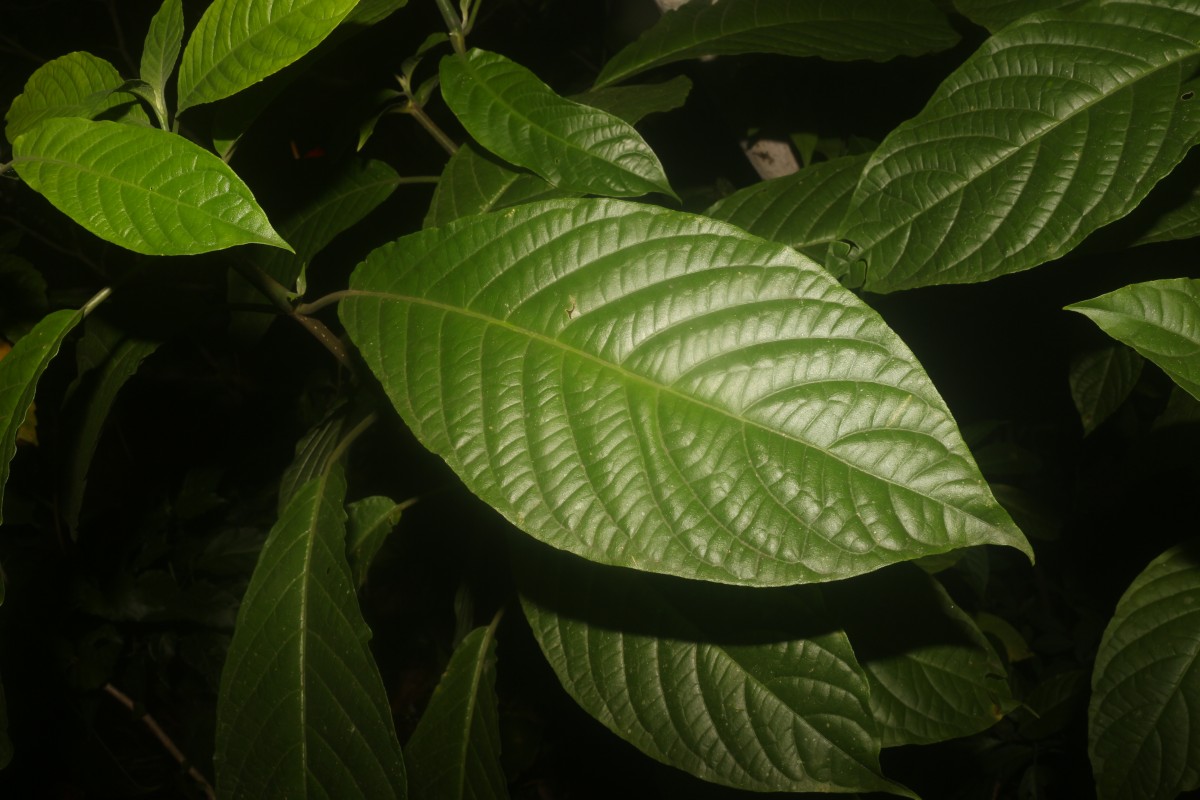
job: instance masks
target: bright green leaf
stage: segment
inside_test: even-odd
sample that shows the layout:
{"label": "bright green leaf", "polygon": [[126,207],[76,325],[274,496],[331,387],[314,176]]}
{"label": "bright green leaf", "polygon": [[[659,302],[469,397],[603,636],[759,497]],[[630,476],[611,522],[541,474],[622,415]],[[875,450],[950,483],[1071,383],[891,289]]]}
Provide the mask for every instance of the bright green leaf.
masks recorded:
{"label": "bright green leaf", "polygon": [[1130,285],[1105,295],[1066,307],[1086,315],[1111,337],[1129,346],[1164,370],[1178,385],[1200,400],[1200,280],[1182,278],[1149,282]]}
{"label": "bright green leaf", "polygon": [[677,76],[662,83],[593,89],[570,97],[572,101],[606,111],[633,125],[648,115],[670,111],[684,105],[692,87],[691,81],[685,76]]}
{"label": "bright green leaf", "polygon": [[533,201],[569,196],[569,192],[560,191],[541,177],[505,164],[489,154],[480,153],[473,145],[464,144],[448,162],[437,185],[423,227],[439,227],[459,218]]}
{"label": "bright green leaf", "polygon": [[64,213],[97,236],[136,252],[161,255],[196,254],[252,242],[290,249],[274,230],[248,188],[235,173],[215,156],[178,135],[157,129],[71,118],[47,120],[20,138],[14,147],[14,163],[21,177]]}
{"label": "bright green leaf", "polygon": [[844,216],[868,155],[858,155],[813,164],[791,175],[754,184],[721,200],[705,212],[708,216],[737,225],[758,236],[788,245],[821,262]]}
{"label": "bright green leaf", "polygon": [[344,510],[345,481],[339,469],[333,469],[300,488],[269,534],[239,610],[234,635],[222,675],[218,705],[215,761],[219,794],[224,798],[405,798],[404,766],[383,683],[367,644],[371,634],[361,616],[345,552]]}
{"label": "bright green leaf", "polygon": [[48,314],[0,360],[0,524],[2,524],[3,494],[9,474],[11,461],[16,451],[17,435],[34,400],[38,380],[58,351],[67,334],[76,326],[84,315],[80,310],[64,309]]}
{"label": "bright green leaf", "polygon": [[346,329],[406,422],[424,444],[447,460],[471,489],[532,536],[595,561],[706,580],[761,585],[833,580],[874,570],[887,564],[984,542],[1029,547],[987,488],[941,399],[913,355],[879,317],[808,258],[706,218],[616,200],[563,200],[525,205],[414,234],[374,251],[355,272],[341,310]]}
{"label": "bright green leaf", "polygon": [[1089,720],[1089,751],[1100,800],[1170,798],[1200,786],[1200,724],[1195,709],[1200,696],[1200,550],[1194,542],[1171,549],[1154,560],[1128,587],[1102,637],[1093,672]]}
{"label": "bright green leaf", "polygon": [[562,190],[622,197],[658,192],[674,196],[657,157],[633,127],[612,114],[567,100],[554,92],[527,69],[498,54],[474,48],[463,55],[447,55],[441,61],[440,74],[443,97],[465,128],[481,145],[507,161],[529,169]]}
{"label": "bright green leaf", "polygon": [[139,71],[140,78],[150,86],[152,103],[164,128],[168,117],[165,94],[167,83],[177,62],[184,32],[182,0],[163,0],[163,4],[152,19],[144,42]]}
{"label": "bright green leaf", "polygon": [[478,628],[470,632],[457,647],[406,748],[411,795],[416,800],[500,800],[508,797],[506,778],[500,762],[500,741],[499,718],[495,688],[495,620],[491,626]]}
{"label": "bright green leaf", "polygon": [[358,0],[214,0],[202,16],[185,49],[178,79],[178,113],[194,106],[228,97],[260,81],[299,59],[327,37],[357,5]]}
{"label": "bright green leaf", "polygon": [[870,710],[868,682],[844,633],[828,628],[830,616],[815,590],[795,587],[769,590],[699,584],[593,565],[574,558],[527,549],[516,565],[522,605],[536,640],[568,693],[593,717],[651,757],[709,781],[755,791],[883,791],[907,793],[878,773],[878,742]]}
{"label": "bright green leaf", "polygon": [[1004,667],[984,635],[935,580],[915,566],[906,564],[821,588],[826,601],[844,627],[870,686],[870,706],[883,747],[911,744],[927,744],[969,735],[990,727],[1015,705],[1010,693]]}
{"label": "bright green leaf", "polygon": [[618,82],[651,68],[708,55],[732,55],[748,53],[773,53],[791,56],[815,56],[834,61],[867,60],[884,61],[900,55],[915,56],[952,47],[959,39],[942,13],[926,0],[720,0],[694,0],[681,8],[664,14],[657,24],[617,54],[605,65],[595,83],[599,87]]}
{"label": "bright green leaf", "polygon": [[399,521],[402,512],[412,501],[398,503],[385,496],[371,496],[348,504],[347,552],[356,587],[362,587],[366,581],[373,559]]}
{"label": "bright green leaf", "polygon": [[1130,394],[1139,379],[1144,361],[1142,357],[1128,347],[1116,345],[1087,352],[1074,359],[1069,369],[1069,381],[1072,397],[1086,435],[1092,432],[1114,412]]}
{"label": "bright green leaf", "polygon": [[132,114],[146,120],[145,115],[130,96],[113,92],[124,83],[118,71],[107,61],[85,52],[74,52],[45,63],[33,73],[27,81],[22,94],[14,99],[6,115],[6,135],[10,143],[45,120],[60,117],[94,118],[101,115],[115,113],[123,107],[133,106]]}
{"label": "bright green leaf", "polygon": [[1037,12],[1060,8],[1078,0],[954,0],[954,5],[957,10],[972,21],[994,32],[1021,18]]}
{"label": "bright green leaf", "polygon": [[1172,8],[1156,0],[1127,0],[1123,2],[1091,3],[1021,19],[992,37],[943,83],[919,115],[895,129],[874,153],[863,174],[826,265],[850,284],[880,293],[930,284],[978,282],[1030,268],[1064,255],[1092,231],[1127,214],[1177,164],[1200,133],[1200,103],[1183,86],[1200,54],[1200,6]]}

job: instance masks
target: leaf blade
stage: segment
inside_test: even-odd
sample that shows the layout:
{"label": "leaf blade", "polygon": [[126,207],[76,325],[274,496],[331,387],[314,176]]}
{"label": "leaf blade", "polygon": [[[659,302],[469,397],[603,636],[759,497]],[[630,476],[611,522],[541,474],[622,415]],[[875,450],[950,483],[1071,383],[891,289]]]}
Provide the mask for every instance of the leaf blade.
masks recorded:
{"label": "leaf blade", "polygon": [[[15,144],[17,138],[46,120],[61,117],[81,117],[90,119],[135,101],[114,92],[124,81],[112,63],[86,52],[74,52],[45,63],[34,72],[27,81],[22,93],[15,98],[6,114],[6,136],[9,142]],[[147,119],[137,106],[133,116],[140,115],[141,120]]]}
{"label": "leaf blade", "polygon": [[166,105],[166,87],[179,57],[184,31],[182,0],[163,0],[162,6],[152,19],[144,42],[139,69],[139,77],[150,86],[154,106],[164,127],[169,117]]}
{"label": "leaf blade", "polygon": [[1118,345],[1082,354],[1073,361],[1069,373],[1069,381],[1073,400],[1086,436],[1092,432],[1114,412],[1131,393],[1141,374],[1144,359],[1130,348]]}
{"label": "leaf blade", "polygon": [[530,201],[568,196],[572,193],[561,191],[540,176],[515,169],[486,154],[481,153],[468,142],[449,160],[440,177],[423,224],[424,227],[439,227],[462,217],[483,213]]}

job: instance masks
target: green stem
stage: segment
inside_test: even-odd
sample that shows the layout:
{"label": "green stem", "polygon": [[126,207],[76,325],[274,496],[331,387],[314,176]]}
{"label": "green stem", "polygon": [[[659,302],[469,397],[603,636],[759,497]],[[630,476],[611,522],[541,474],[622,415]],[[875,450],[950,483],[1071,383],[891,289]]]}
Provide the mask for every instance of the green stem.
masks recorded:
{"label": "green stem", "polygon": [[81,311],[85,317],[91,313],[99,305],[111,295],[111,287],[106,287],[102,289],[82,306]]}
{"label": "green stem", "polygon": [[449,136],[427,115],[421,107],[410,100],[406,112],[412,115],[451,156],[456,155],[459,146],[451,140]]}
{"label": "green stem", "polygon": [[324,467],[325,472],[338,462],[354,441],[373,425],[378,419],[378,414],[372,411],[342,438],[326,460]]}
{"label": "green stem", "polygon": [[339,290],[323,296],[311,302],[302,304],[294,309],[296,314],[308,316],[330,305],[335,304],[348,297],[361,296],[370,296],[376,294],[371,292],[366,292],[359,290],[348,289],[346,290]]}
{"label": "green stem", "polygon": [[242,277],[258,289],[281,314],[294,320],[312,335],[346,368],[352,370],[353,365],[349,355],[339,338],[323,323],[316,319],[298,313],[292,302],[291,295],[285,287],[256,265],[243,262],[235,262],[234,266]]}
{"label": "green stem", "polygon": [[450,0],[435,0],[449,32],[452,36],[457,32],[461,32],[462,26],[462,20],[457,12],[451,4]]}

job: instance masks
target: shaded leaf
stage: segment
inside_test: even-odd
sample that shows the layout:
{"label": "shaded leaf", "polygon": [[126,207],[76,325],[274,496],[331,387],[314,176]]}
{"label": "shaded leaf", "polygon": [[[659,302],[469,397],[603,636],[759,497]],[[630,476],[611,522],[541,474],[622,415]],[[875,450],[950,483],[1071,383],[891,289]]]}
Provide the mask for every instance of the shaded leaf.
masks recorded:
{"label": "shaded leaf", "polygon": [[468,132],[479,144],[507,161],[531,170],[562,190],[613,196],[638,196],[657,191],[674,196],[657,157],[632,126],[612,114],[567,100],[553,91],[528,70],[503,56],[474,48],[463,55],[448,55],[441,60],[440,73],[442,96]]}
{"label": "shaded leaf", "polygon": [[1037,685],[1023,701],[1031,713],[1020,722],[1020,735],[1033,739],[1045,738],[1061,731],[1071,722],[1075,714],[1084,710],[1088,701],[1089,686],[1087,673],[1081,669],[1073,669],[1050,676]]}
{"label": "shaded leaf", "polygon": [[71,118],[48,119],[14,144],[15,166],[23,179],[62,212],[99,237],[136,252],[161,255],[197,254],[253,242],[289,249],[273,229],[248,188],[232,170],[212,154],[181,137],[162,130]]}
{"label": "shaded leaf", "polygon": [[317,424],[306,433],[296,445],[292,462],[286,467],[280,480],[280,486],[277,504],[277,513],[282,514],[300,488],[328,470],[330,457],[336,450],[341,437],[345,421],[345,417],[339,414],[330,417]]}
{"label": "shaded leaf", "polygon": [[705,212],[708,216],[734,224],[758,236],[790,246],[820,262],[824,260],[829,245],[835,238],[837,229],[844,216],[868,155],[857,155],[814,164],[788,176],[761,182],[745,188],[721,200]]}
{"label": "shaded leaf", "polygon": [[23,92],[14,99],[6,115],[6,135],[10,143],[45,120],[60,117],[91,118],[133,105],[132,114],[146,120],[145,114],[129,96],[113,92],[124,83],[119,73],[109,62],[85,52],[74,52],[43,64],[27,80]]}
{"label": "shaded leaf", "polygon": [[368,647],[370,632],[361,616],[345,552],[344,478],[337,468],[307,483],[298,491],[269,534],[241,605],[222,678],[218,704],[215,761],[221,798],[330,797],[405,798],[404,766],[382,679]]}
{"label": "shaded leaf", "polygon": [[360,0],[346,19],[346,23],[365,26],[373,25],[385,19],[393,13],[407,5],[408,0]]}
{"label": "shaded leaf", "polygon": [[1034,13],[1060,8],[1079,0],[954,0],[954,5],[957,10],[973,22],[994,32],[1019,19]]}
{"label": "shaded leaf", "polygon": [[1116,345],[1084,353],[1072,361],[1069,373],[1069,380],[1072,397],[1086,436],[1102,423],[1123,403],[1135,386],[1142,371],[1143,358],[1126,346]]}
{"label": "shaded leaf", "polygon": [[412,501],[398,503],[385,496],[370,496],[349,504],[347,510],[349,517],[347,531],[347,554],[356,587],[361,587],[365,584],[373,559],[399,521],[402,512]]}
{"label": "shaded leaf", "polygon": [[192,34],[184,51],[178,81],[178,114],[194,106],[228,97],[258,82],[302,57],[328,36],[357,5],[358,0],[215,0],[204,13]]}
{"label": "shaded leaf", "polygon": [[869,686],[844,633],[828,628],[829,614],[814,589],[747,590],[743,588],[701,584],[594,565],[563,554],[536,552],[526,545],[518,554],[516,574],[523,608],[535,637],[566,691],[592,716],[647,755],[709,781],[754,791],[906,791],[880,776],[874,722],[868,708]]}
{"label": "shaded leaf", "polygon": [[1171,549],[1154,560],[1128,587],[1102,637],[1092,676],[1092,696],[1089,709],[1089,751],[1100,800],[1123,798],[1169,798],[1200,786],[1200,733],[1194,708],[1200,695],[1200,623],[1200,560],[1195,542]]}
{"label": "shaded leaf", "polygon": [[692,87],[691,81],[685,76],[677,76],[661,83],[594,89],[571,96],[572,101],[600,109],[616,116],[632,125],[649,115],[673,110],[684,105]]}
{"label": "shaded leaf", "polygon": [[39,319],[48,312],[47,283],[40,271],[24,258],[0,251],[0,338],[16,341]]}
{"label": "shaded leaf", "polygon": [[1200,8],[1172,8],[1153,0],[1128,0],[1124,2],[1088,3],[1019,20],[991,38],[943,83],[919,115],[895,129],[877,149],[865,169],[847,215],[830,250],[829,268],[852,285],[882,293],[924,285],[977,282],[1030,268],[1064,255],[1094,230],[1129,213],[1180,160],[1200,133],[1200,104],[1184,86],[1200,53]]}
{"label": "shaded leaf", "polygon": [[1109,335],[1132,348],[1162,369],[1181,387],[1200,400],[1200,280],[1182,278],[1133,284],[1105,295],[1066,307],[1087,316]]}
{"label": "shaded leaf", "polygon": [[748,53],[773,53],[791,56],[815,56],[834,61],[868,60],[883,61],[902,55],[915,56],[952,47],[959,39],[942,13],[926,0],[724,0],[717,2],[694,0],[679,9],[663,14],[658,23],[618,53],[605,65],[595,83],[599,87],[618,82],[649,69],[678,61],[709,55],[732,55]]}
{"label": "shaded leaf", "polygon": [[1028,552],[1024,538],[990,494],[940,397],[910,352],[876,314],[814,263],[793,251],[706,218],[612,200],[564,200],[530,204],[429,229],[377,249],[356,269],[340,312],[348,333],[410,428],[426,446],[446,459],[471,489],[536,539],[604,563],[721,582],[772,585],[840,579],[899,561],[980,543],[1010,544]]}
{"label": "shaded leaf", "polygon": [[163,128],[167,127],[168,117],[165,93],[167,83],[177,63],[184,31],[182,0],[164,0],[162,5],[151,21],[142,50],[139,73],[141,79],[149,85],[153,104]]}
{"label": "shaded leaf", "polygon": [[495,688],[495,620],[491,626],[478,628],[470,632],[457,647],[406,748],[411,795],[415,800],[497,800],[508,797],[506,778],[500,762],[500,741],[499,718]]}
{"label": "shaded leaf", "polygon": [[34,400],[38,380],[59,350],[64,339],[83,317],[82,310],[64,309],[48,314],[0,360],[0,523],[2,523],[3,493],[9,475],[11,460],[15,454],[18,433]]}
{"label": "shaded leaf", "polygon": [[482,153],[469,143],[463,145],[448,162],[436,187],[429,210],[424,221],[424,227],[439,227],[459,218],[538,200],[572,196],[572,193],[557,189],[543,178],[505,164],[489,154]]}

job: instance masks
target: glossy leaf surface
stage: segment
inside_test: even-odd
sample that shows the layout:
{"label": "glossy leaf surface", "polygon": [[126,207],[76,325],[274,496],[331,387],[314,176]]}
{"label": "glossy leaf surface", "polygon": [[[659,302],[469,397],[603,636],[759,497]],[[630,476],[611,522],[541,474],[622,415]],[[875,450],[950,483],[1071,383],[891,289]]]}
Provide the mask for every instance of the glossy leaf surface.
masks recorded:
{"label": "glossy leaf surface", "polygon": [[1019,19],[1034,13],[1059,8],[1078,0],[953,0],[954,7],[961,13],[974,22],[994,32]]}
{"label": "glossy leaf surface", "polygon": [[1200,133],[1200,104],[1185,86],[1200,55],[1200,7],[1141,0],[1074,5],[1070,10],[1026,17],[995,34],[941,85],[923,111],[888,135],[868,163],[830,253],[829,267],[850,284],[880,293],[924,285],[983,281],[1036,266],[1065,254],[1092,231],[1129,213],[1180,160]]}
{"label": "glossy leaf surface", "polygon": [[459,218],[495,210],[531,201],[571,196],[572,193],[561,191],[539,176],[505,164],[495,157],[481,153],[469,143],[462,146],[446,165],[440,178],[424,222],[424,227],[439,227]]}
{"label": "glossy leaf surface", "polygon": [[724,198],[705,212],[708,216],[734,224],[758,236],[790,246],[820,262],[824,259],[829,244],[835,240],[837,229],[848,207],[868,155],[859,155],[840,158],[814,164],[791,175],[754,184]]}
{"label": "glossy leaf surface", "polygon": [[747,53],[773,53],[792,56],[814,56],[837,61],[866,59],[884,61],[900,55],[914,56],[949,48],[959,40],[943,15],[928,0],[720,0],[693,0],[681,8],[664,14],[657,24],[617,54],[605,65],[596,81],[597,87],[619,82],[648,69],[683,60],[708,55],[733,55]]}
{"label": "glossy leaf surface", "polygon": [[10,470],[11,460],[15,454],[18,432],[35,397],[38,380],[59,350],[64,339],[82,318],[82,312],[64,308],[45,317],[0,360],[0,523],[3,522],[3,494]]}
{"label": "glossy leaf surface", "polygon": [[227,97],[258,82],[299,59],[327,37],[357,5],[358,0],[215,0],[205,12],[188,42],[181,63],[178,84],[178,111]]}
{"label": "glossy leaf surface", "polygon": [[507,782],[500,760],[500,734],[498,704],[495,688],[495,629],[495,624],[471,631],[456,648],[407,746],[406,752],[412,800],[501,800],[508,797]]}
{"label": "glossy leaf surface", "polygon": [[767,585],[840,579],[892,563],[974,544],[1005,543],[1028,551],[1023,537],[989,492],[940,397],[910,352],[874,313],[814,263],[785,247],[703,218],[617,200],[565,200],[526,205],[424,231],[378,249],[355,272],[341,310],[346,329],[408,425],[426,446],[446,459],[471,489],[534,537],[596,561],[712,581]]}
{"label": "glossy leaf surface", "polygon": [[632,125],[651,114],[671,111],[684,105],[692,87],[691,81],[685,76],[678,76],[660,83],[594,89],[570,97],[573,101],[606,111],[622,119]]}
{"label": "glossy leaf surface", "polygon": [[758,791],[904,791],[881,776],[867,681],[844,634],[828,627],[829,614],[812,588],[761,590],[706,585],[593,565],[562,554],[537,553],[517,561],[518,586],[526,616],[540,647],[566,690],[588,713],[649,756],[712,782]]}
{"label": "glossy leaf surface", "polygon": [[1082,354],[1072,362],[1069,374],[1070,389],[1085,435],[1091,433],[1121,405],[1133,389],[1142,373],[1143,358],[1130,348],[1120,345],[1115,345]]}
{"label": "glossy leaf surface", "polygon": [[14,148],[15,165],[21,177],[65,214],[101,238],[140,253],[163,255],[197,254],[253,242],[287,248],[287,244],[276,234],[245,183],[220,159],[178,135],[155,129],[73,118],[47,120],[19,139]]}
{"label": "glossy leaf surface", "polygon": [[226,798],[323,797],[405,798],[404,764],[392,722],[386,691],[367,644],[371,634],[362,618],[345,553],[344,477],[336,468],[302,486],[268,535],[240,608],[222,678],[218,704],[215,760],[219,795]]}
{"label": "glossy leaf surface", "polygon": [[165,0],[151,21],[143,47],[139,72],[140,78],[149,85],[153,104],[161,121],[168,119],[165,94],[167,84],[178,59],[184,31],[182,0]]}
{"label": "glossy leaf surface", "polygon": [[470,134],[485,148],[513,164],[529,169],[562,190],[628,198],[654,192],[673,195],[658,158],[632,126],[612,114],[562,98],[527,69],[498,54],[474,48],[464,55],[445,56],[440,63],[441,95]]}
{"label": "glossy leaf surface", "polygon": [[1195,702],[1200,695],[1200,607],[1200,550],[1195,542],[1171,549],[1154,560],[1133,582],[1120,601],[1101,641],[1092,676],[1092,695],[1089,711],[1089,750],[1100,800],[1167,798],[1200,786],[1200,727]]}
{"label": "glossy leaf surface", "polygon": [[347,554],[356,587],[362,587],[366,581],[373,560],[386,539],[398,524],[402,512],[412,501],[399,504],[386,496],[370,496],[348,504]]}
{"label": "glossy leaf surface", "polygon": [[1105,295],[1067,307],[1087,316],[1113,338],[1129,346],[1164,370],[1179,385],[1200,400],[1200,280],[1186,279],[1171,279],[1130,285]]}
{"label": "glossy leaf surface", "polygon": [[[37,69],[26,82],[23,92],[15,98],[6,114],[6,135],[10,143],[15,143],[16,138],[45,120],[60,117],[92,118],[137,102],[133,98],[113,91],[124,83],[120,75],[110,62],[85,52],[74,52],[47,62]],[[137,112],[144,121],[146,116],[138,108]]]}

